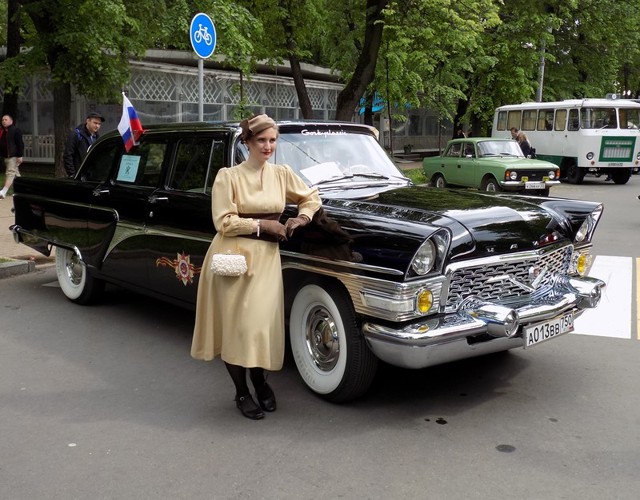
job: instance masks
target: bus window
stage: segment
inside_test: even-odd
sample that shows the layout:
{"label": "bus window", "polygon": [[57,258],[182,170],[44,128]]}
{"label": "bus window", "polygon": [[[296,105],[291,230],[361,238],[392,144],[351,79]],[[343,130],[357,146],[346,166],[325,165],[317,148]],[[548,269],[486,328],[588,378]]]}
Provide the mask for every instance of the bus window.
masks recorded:
{"label": "bus window", "polygon": [[580,125],[579,120],[579,114],[578,109],[570,109],[569,111],[568,128],[569,131],[575,131],[579,130]]}
{"label": "bus window", "polygon": [[521,129],[526,131],[530,131],[535,130],[536,120],[537,114],[537,110],[523,110],[522,125]]}
{"label": "bus window", "polygon": [[617,128],[616,112],[615,108],[590,108],[584,107],[581,111],[581,127],[584,128],[596,129],[609,128]]}
{"label": "bus window", "polygon": [[507,129],[507,112],[505,111],[499,111],[498,114],[497,124],[496,128],[501,131]]}
{"label": "bus window", "polygon": [[519,110],[513,110],[508,112],[508,121],[507,128],[510,129],[516,127],[514,128],[520,129],[521,127],[521,111]]}
{"label": "bus window", "polygon": [[567,119],[567,110],[565,109],[558,109],[556,112],[554,127],[555,132],[556,131],[564,131]]}
{"label": "bus window", "polygon": [[640,110],[633,108],[619,108],[620,124],[620,128],[627,129],[638,129],[640,126]]}
{"label": "bus window", "polygon": [[538,119],[537,130],[553,130],[554,116],[554,110],[542,110],[539,112]]}

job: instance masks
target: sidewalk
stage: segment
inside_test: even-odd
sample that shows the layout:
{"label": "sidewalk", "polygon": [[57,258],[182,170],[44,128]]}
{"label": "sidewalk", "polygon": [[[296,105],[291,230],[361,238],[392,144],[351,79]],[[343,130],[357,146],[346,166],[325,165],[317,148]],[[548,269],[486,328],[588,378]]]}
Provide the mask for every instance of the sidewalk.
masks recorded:
{"label": "sidewalk", "polygon": [[21,274],[35,270],[36,265],[52,264],[55,261],[54,256],[46,257],[38,252],[23,244],[17,244],[14,240],[13,235],[9,228],[14,222],[14,216],[11,210],[13,206],[13,197],[9,196],[4,199],[0,199],[0,259],[10,259],[16,262],[0,263],[0,278]]}

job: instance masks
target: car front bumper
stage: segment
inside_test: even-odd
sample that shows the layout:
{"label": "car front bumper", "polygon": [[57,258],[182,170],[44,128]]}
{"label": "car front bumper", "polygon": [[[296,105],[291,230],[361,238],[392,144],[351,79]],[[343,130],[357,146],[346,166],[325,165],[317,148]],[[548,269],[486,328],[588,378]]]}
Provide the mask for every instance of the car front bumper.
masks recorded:
{"label": "car front bumper", "polygon": [[479,300],[466,301],[465,307],[456,312],[422,319],[402,326],[369,322],[363,323],[363,333],[371,349],[378,358],[392,365],[408,368],[421,368],[524,346],[523,332],[527,326],[551,320],[569,312],[576,318],[586,309],[597,307],[605,282],[594,278],[584,277],[560,280],[553,284],[552,289],[539,294],[530,296],[526,302],[514,303],[495,303]]}

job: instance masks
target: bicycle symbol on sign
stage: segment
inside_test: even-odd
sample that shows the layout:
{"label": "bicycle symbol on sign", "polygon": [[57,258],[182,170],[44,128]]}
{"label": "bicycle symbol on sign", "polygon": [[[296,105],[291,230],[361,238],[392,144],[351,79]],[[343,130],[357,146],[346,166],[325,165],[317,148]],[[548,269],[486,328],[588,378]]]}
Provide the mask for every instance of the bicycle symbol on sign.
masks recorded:
{"label": "bicycle symbol on sign", "polygon": [[195,43],[199,43],[204,41],[206,45],[211,45],[213,41],[212,36],[208,31],[208,27],[203,27],[202,24],[199,24],[199,30],[195,31],[193,36]]}

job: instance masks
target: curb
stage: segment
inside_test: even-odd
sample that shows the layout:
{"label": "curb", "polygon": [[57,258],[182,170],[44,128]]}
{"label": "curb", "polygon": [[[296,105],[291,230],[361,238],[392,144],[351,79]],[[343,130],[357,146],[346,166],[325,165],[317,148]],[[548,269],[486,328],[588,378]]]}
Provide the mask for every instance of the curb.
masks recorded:
{"label": "curb", "polygon": [[0,279],[24,274],[35,271],[36,267],[36,262],[29,260],[15,260],[17,261],[6,262],[0,263]]}

